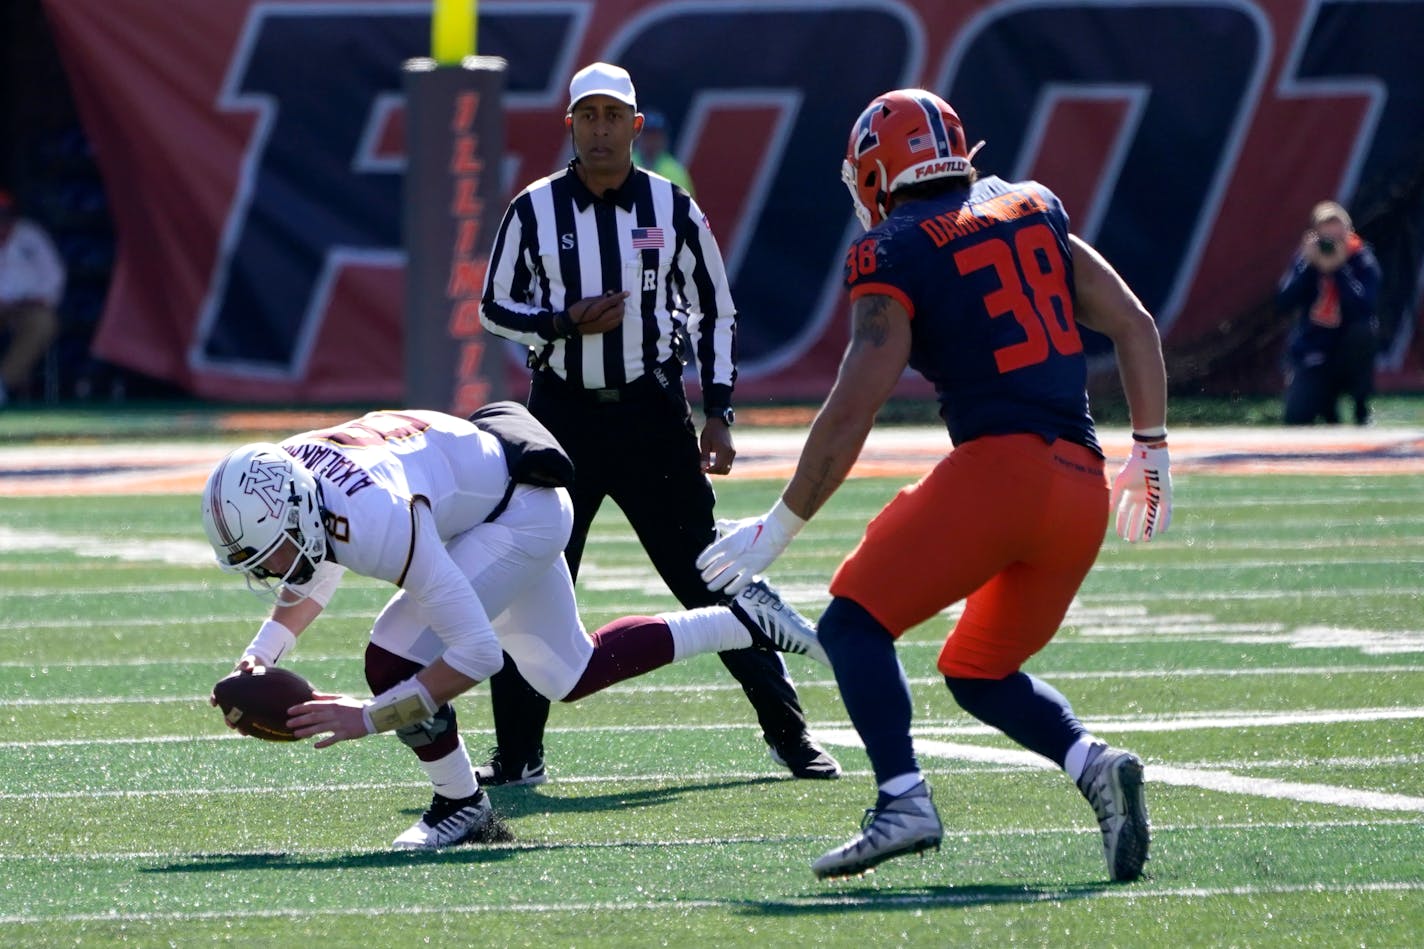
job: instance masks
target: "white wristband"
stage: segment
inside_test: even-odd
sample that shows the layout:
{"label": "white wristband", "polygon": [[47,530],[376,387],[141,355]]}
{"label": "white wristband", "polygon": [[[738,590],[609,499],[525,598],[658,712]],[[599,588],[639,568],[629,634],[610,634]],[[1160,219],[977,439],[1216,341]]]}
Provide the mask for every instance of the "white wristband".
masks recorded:
{"label": "white wristband", "polygon": [[261,660],[264,665],[276,665],[281,658],[293,648],[296,642],[296,635],[283,624],[274,619],[269,619],[264,622],[244,653],[252,655]]}
{"label": "white wristband", "polygon": [[419,679],[413,676],[374,698],[363,710],[363,715],[370,732],[389,731],[424,721],[434,715],[439,706]]}
{"label": "white wristband", "polygon": [[774,521],[784,533],[787,540],[794,538],[808,521],[800,517],[790,510],[783,500],[779,499],[768,513],[767,520]]}

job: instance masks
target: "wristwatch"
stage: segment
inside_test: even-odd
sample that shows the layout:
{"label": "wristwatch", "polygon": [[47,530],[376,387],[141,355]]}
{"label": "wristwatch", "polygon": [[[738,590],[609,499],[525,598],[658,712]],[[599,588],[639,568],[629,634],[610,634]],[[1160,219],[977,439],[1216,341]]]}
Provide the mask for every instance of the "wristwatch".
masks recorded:
{"label": "wristwatch", "polygon": [[730,428],[735,423],[735,415],[734,410],[730,407],[719,409],[707,411],[707,419],[717,418]]}

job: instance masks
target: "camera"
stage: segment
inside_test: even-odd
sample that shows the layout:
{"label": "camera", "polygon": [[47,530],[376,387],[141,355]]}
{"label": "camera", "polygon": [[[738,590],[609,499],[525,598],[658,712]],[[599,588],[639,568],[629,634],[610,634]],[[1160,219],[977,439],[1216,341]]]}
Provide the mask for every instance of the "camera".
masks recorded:
{"label": "camera", "polygon": [[1322,237],[1317,240],[1317,246],[1320,252],[1327,255],[1335,253],[1337,245],[1335,241],[1329,238]]}

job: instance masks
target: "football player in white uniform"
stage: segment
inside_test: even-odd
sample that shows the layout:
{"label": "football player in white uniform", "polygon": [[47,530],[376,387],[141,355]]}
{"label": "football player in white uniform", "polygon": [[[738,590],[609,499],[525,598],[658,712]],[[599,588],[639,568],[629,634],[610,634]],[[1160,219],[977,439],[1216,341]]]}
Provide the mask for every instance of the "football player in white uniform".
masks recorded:
{"label": "football player in white uniform", "polygon": [[[809,654],[825,663],[814,628],[763,582],[744,591],[730,606],[620,619],[588,635],[578,615],[573,587],[562,553],[571,531],[572,505],[565,487],[519,482],[520,447],[501,430],[434,411],[377,411],[333,428],[297,434],[280,444],[250,444],[228,454],[210,475],[201,501],[204,526],[222,569],[243,574],[253,590],[275,602],[272,611],[238,661],[238,669],[276,664],[327,605],[345,570],[391,582],[400,588],[376,617],[365,654],[365,672],[374,700],[327,694],[297,708],[289,722],[299,737],[322,735],[315,748],[390,730],[416,753],[435,788],[431,808],[393,843],[398,848],[438,848],[480,839],[494,820],[487,797],[479,788],[450,701],[502,668],[502,649],[512,655],[531,684],[552,701],[571,701],[689,655],[755,646]],[[516,403],[495,403],[523,414]]]}

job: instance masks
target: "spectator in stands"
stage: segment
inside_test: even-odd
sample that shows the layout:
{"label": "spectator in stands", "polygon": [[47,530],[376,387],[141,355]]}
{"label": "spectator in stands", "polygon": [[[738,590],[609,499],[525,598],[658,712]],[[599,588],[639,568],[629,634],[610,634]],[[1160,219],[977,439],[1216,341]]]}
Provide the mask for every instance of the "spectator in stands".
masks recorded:
{"label": "spectator in stands", "polygon": [[19,216],[14,197],[10,192],[0,189],[0,336],[7,337],[0,352],[0,407],[26,385],[35,366],[58,334],[59,322],[56,309],[64,291],[65,268],[49,236],[41,226]]}
{"label": "spectator in stands", "polygon": [[1349,213],[1338,203],[1323,200],[1313,208],[1310,223],[1290,267],[1282,279],[1277,298],[1277,310],[1293,319],[1286,357],[1286,390],[1283,420],[1288,425],[1312,425],[1317,418],[1329,423],[1339,423],[1338,403],[1342,394],[1352,399],[1355,424],[1366,425],[1370,417],[1369,400],[1374,388],[1374,362],[1377,349],[1377,320],[1375,310],[1381,283],[1381,269],[1370,246],[1354,231]]}
{"label": "spectator in stands", "polygon": [[691,195],[695,195],[689,172],[668,150],[668,126],[666,116],[661,112],[649,110],[645,112],[643,128],[635,143],[634,154],[634,164],[668,179]]}

